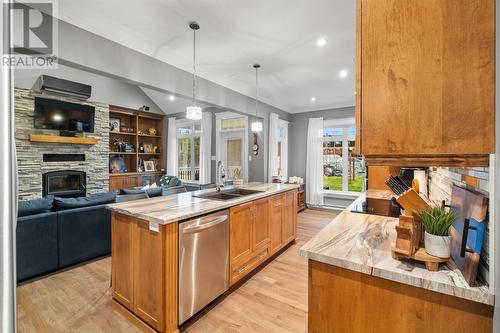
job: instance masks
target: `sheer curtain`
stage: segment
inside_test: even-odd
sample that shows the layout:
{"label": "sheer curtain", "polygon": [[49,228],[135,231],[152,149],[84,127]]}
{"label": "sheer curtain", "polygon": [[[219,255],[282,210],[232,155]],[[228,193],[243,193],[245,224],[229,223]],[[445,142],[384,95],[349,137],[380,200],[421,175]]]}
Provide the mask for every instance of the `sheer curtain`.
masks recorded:
{"label": "sheer curtain", "polygon": [[177,135],[176,118],[172,117],[168,119],[168,127],[167,150],[167,175],[172,176],[177,176],[178,172],[177,139]]}
{"label": "sheer curtain", "polygon": [[323,197],[323,118],[310,118],[309,120],[307,138],[307,148],[306,171],[306,189],[307,203],[313,205],[323,205],[324,202]]}
{"label": "sheer curtain", "polygon": [[274,113],[270,113],[269,120],[269,147],[268,170],[268,182],[271,183],[273,176],[277,176],[276,171],[275,173],[277,162],[277,136],[276,134],[278,130],[278,126],[279,122],[278,115]]}
{"label": "sheer curtain", "polygon": [[211,149],[212,127],[212,112],[203,112],[201,123],[200,149],[200,184],[207,184],[211,183]]}

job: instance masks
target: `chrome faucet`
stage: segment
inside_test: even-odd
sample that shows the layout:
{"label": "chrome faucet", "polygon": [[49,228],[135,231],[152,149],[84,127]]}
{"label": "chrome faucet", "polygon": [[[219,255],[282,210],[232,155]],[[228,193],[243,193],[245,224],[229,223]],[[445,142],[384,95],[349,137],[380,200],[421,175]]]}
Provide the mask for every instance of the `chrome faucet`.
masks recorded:
{"label": "chrome faucet", "polygon": [[[219,192],[221,191],[221,187],[225,186],[223,185],[225,176],[225,171],[223,162],[220,159],[217,164],[216,173],[216,191]],[[222,183],[221,185],[221,181],[222,179]]]}

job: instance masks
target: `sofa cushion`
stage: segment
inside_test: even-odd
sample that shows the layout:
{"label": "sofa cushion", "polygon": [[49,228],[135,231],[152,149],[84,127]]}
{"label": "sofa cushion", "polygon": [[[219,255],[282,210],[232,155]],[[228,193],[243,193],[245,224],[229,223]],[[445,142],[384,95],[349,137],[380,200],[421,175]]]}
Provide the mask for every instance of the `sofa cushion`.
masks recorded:
{"label": "sofa cushion", "polygon": [[161,196],[162,194],[162,187],[152,187],[147,189],[146,190],[147,195],[148,193],[148,197],[154,197]]}
{"label": "sofa cushion", "polygon": [[57,220],[58,226],[57,230],[58,236],[58,249],[59,267],[61,268],[110,253],[111,249],[111,211],[106,208],[106,205],[93,206],[67,210],[57,212]]}
{"label": "sofa cushion", "polygon": [[31,215],[42,213],[46,213],[51,211],[53,206],[54,198],[53,196],[49,196],[42,198],[23,201],[18,201],[18,217],[26,216]]}
{"label": "sofa cushion", "polygon": [[17,282],[55,271],[58,267],[58,246],[57,223],[57,213],[52,212],[20,217],[17,220],[16,240]]}
{"label": "sofa cushion", "polygon": [[143,189],[121,189],[120,192],[120,194],[124,195],[133,194],[145,193],[146,191]]}
{"label": "sofa cushion", "polygon": [[74,198],[64,198],[54,197],[54,207],[56,211],[86,207],[99,205],[111,203],[114,203],[116,199],[116,192],[107,192],[91,195],[86,197]]}

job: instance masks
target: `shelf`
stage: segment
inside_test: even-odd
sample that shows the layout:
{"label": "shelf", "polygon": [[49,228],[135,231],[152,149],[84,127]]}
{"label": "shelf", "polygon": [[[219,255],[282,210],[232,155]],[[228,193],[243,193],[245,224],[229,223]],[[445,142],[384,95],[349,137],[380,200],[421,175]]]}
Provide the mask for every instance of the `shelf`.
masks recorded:
{"label": "shelf", "polygon": [[140,134],[137,135],[140,137],[146,137],[157,138],[161,138],[161,136],[157,135]]}
{"label": "shelf", "polygon": [[110,134],[119,135],[124,135],[135,136],[136,134],[137,133],[123,132],[110,131],[109,134],[112,135]]}
{"label": "shelf", "polygon": [[52,135],[30,134],[30,141],[33,142],[55,143],[72,144],[76,144],[93,145],[98,143],[98,139],[91,137],[69,137],[54,135]]}
{"label": "shelf", "polygon": [[138,153],[138,155],[161,155],[161,153]]}
{"label": "shelf", "polygon": [[133,152],[109,152],[110,155],[134,155],[137,153]]}
{"label": "shelf", "polygon": [[160,174],[164,174],[166,172],[159,171],[156,171],[152,172],[137,172],[119,173],[109,173],[109,175],[110,177],[125,176],[146,175]]}

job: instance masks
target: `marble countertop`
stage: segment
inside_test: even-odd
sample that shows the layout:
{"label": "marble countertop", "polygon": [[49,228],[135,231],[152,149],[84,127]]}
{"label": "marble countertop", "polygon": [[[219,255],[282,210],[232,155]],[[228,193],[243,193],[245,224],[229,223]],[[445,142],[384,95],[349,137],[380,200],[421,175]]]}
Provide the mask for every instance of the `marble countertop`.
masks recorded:
{"label": "marble countertop", "polygon": [[494,296],[486,286],[474,287],[469,287],[461,273],[452,262],[440,265],[439,271],[431,272],[426,269],[424,264],[413,261],[401,261],[393,259],[391,255],[391,244],[395,242],[396,236],[395,226],[398,222],[397,218],[355,213],[351,212],[352,207],[367,196],[377,198],[391,198],[391,191],[369,190],[361,196],[299,250],[302,257],[390,280],[482,303],[490,305],[494,305]]}
{"label": "marble countertop", "polygon": [[206,199],[195,197],[192,194],[197,194],[216,191],[211,189],[193,192],[189,192],[166,196],[157,197],[107,205],[107,208],[118,213],[136,217],[151,222],[161,224],[167,224],[227,208],[254,200],[299,188],[299,185],[289,184],[251,183],[236,187],[254,190],[263,192],[244,196],[238,198],[225,201]]}

